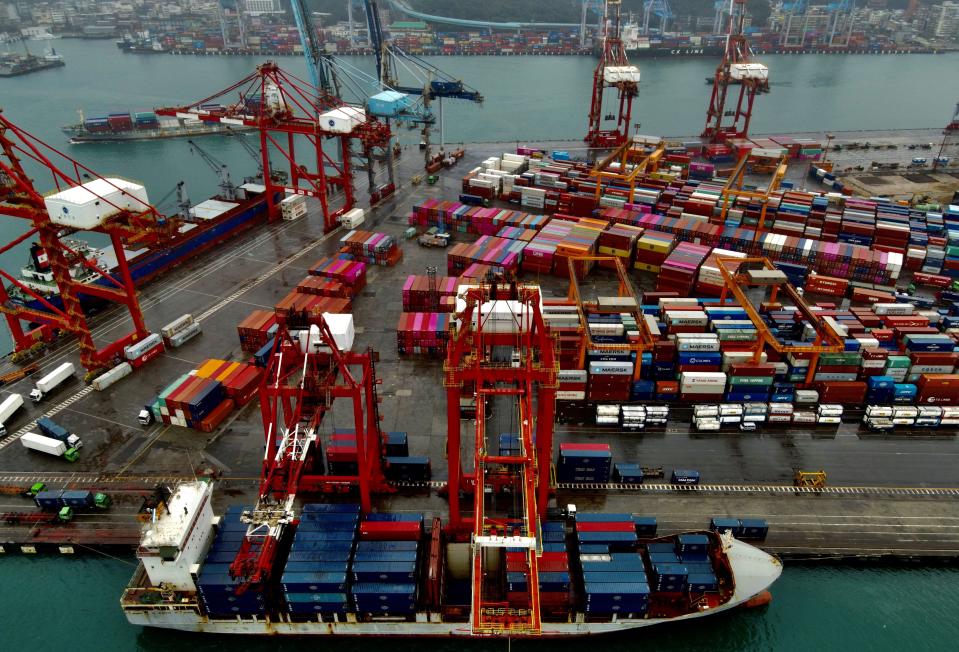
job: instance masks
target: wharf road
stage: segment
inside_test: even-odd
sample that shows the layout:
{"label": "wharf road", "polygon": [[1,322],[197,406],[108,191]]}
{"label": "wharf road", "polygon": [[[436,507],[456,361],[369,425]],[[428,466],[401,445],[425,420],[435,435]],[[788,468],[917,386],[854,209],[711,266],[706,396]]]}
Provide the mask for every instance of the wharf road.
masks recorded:
{"label": "wharf road", "polygon": [[[39,404],[28,403],[7,424],[9,435],[0,441],[0,485],[25,486],[39,479],[53,486],[83,486],[137,498],[158,483],[169,484],[213,469],[223,476],[216,507],[254,500],[263,453],[263,429],[255,402],[235,412],[214,434],[163,425],[139,426],[136,412],[168,383],[210,357],[242,361],[235,325],[255,308],[270,308],[293,288],[316,260],[337,250],[339,233],[323,235],[315,205],[307,218],[265,226],[235,239],[215,253],[193,260],[143,289],[141,299],[148,325],[154,331],[187,311],[202,320],[203,334],[103,392],[92,391],[74,377]],[[666,429],[638,433],[558,424],[555,441],[608,442],[616,461],[632,461],[647,466],[699,469],[709,487],[681,492],[648,484],[640,488],[602,487],[584,491],[559,489],[558,503],[575,502],[585,510],[589,500],[626,501],[630,510],[660,516],[664,531],[703,527],[713,515],[756,516],[772,520],[784,514],[849,515],[851,531],[891,515],[957,516],[955,488],[959,487],[959,443],[953,431],[873,435],[851,422],[833,430],[805,429],[692,433],[687,415],[680,413]],[[442,173],[437,185],[411,187],[407,180],[422,166],[419,151],[405,150],[397,177],[404,181],[398,195],[373,211],[362,228],[397,236],[405,255],[396,268],[370,267],[367,286],[354,303],[357,351],[371,346],[380,353],[379,374],[383,429],[408,431],[411,455],[430,455],[435,479],[446,478],[446,393],[442,383],[442,361],[400,357],[396,354],[395,325],[402,310],[401,289],[407,274],[424,274],[429,265],[444,275],[446,252],[402,240],[410,207],[426,198],[453,199],[459,195],[462,176],[489,156],[512,150],[517,143],[470,145],[465,161]],[[75,464],[27,451],[15,441],[46,413],[82,437],[81,459]],[[377,500],[380,508],[416,509],[445,517],[445,499],[423,489],[406,488]],[[794,469],[827,471],[830,490],[810,496],[790,490],[754,488],[758,485],[790,485]],[[107,310],[91,320],[99,342],[128,325],[118,312]],[[66,340],[39,361],[44,371],[65,360],[79,363],[75,344]],[[352,427],[350,410],[335,403],[320,436],[326,438],[333,427]],[[584,293],[610,293],[612,278],[600,271],[583,283]],[[565,296],[567,287],[562,278],[540,277],[545,296]],[[503,413],[492,416],[487,432],[493,437],[512,428],[511,415]],[[463,463],[471,469],[473,422],[463,421]],[[28,393],[36,376],[1,388],[0,393]],[[31,510],[30,500],[0,496],[5,506]],[[796,546],[816,543],[800,536],[807,521],[795,520]],[[854,542],[825,535],[830,547],[852,546]],[[4,531],[0,540],[28,536],[20,530]],[[933,490],[937,493],[895,493],[891,488]],[[959,551],[959,536],[939,548]],[[907,549],[911,534],[903,534],[897,549]],[[366,175],[358,175],[358,193],[362,198]],[[870,550],[881,548],[882,537],[868,544]],[[914,532],[907,521],[899,520],[904,533]],[[640,278],[638,284],[649,288],[652,278]],[[805,164],[795,166],[798,177],[805,175]],[[572,150],[577,143],[549,145]]]}
{"label": "wharf road", "polygon": [[[575,504],[579,511],[630,512],[657,517],[660,535],[704,529],[712,517],[763,518],[769,522],[770,534],[760,547],[790,560],[837,560],[943,562],[959,558],[959,488],[829,487],[821,491],[780,485],[704,485],[680,488],[667,484],[576,486],[560,485],[555,492],[557,505]],[[89,474],[56,477],[52,474],[42,477],[46,482],[73,488],[101,488],[115,499],[110,512],[79,514],[70,526],[37,527],[11,526],[0,520],[0,550],[11,552],[26,546],[56,548],[55,544],[77,544],[81,546],[126,546],[134,544],[140,526],[135,517],[136,503],[151,482],[175,482],[178,477],[142,478]],[[445,501],[434,493],[443,482],[397,485],[398,493],[376,497],[375,506],[378,510],[420,512],[445,519]],[[258,478],[227,478],[219,481],[215,507],[218,511],[232,504],[250,504],[254,500]],[[0,497],[0,513],[32,510],[30,500],[14,496]],[[28,480],[27,474],[2,474],[1,484]]]}

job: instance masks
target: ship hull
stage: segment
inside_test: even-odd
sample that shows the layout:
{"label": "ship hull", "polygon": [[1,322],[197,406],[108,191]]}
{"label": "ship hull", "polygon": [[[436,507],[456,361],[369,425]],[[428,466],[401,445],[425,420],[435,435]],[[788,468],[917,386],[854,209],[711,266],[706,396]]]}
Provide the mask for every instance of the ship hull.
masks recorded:
{"label": "ship hull", "polygon": [[693,57],[721,57],[725,51],[722,47],[709,46],[701,47],[673,47],[639,48],[627,50],[627,57],[631,59],[636,58],[670,58]]}
{"label": "ship hull", "polygon": [[[139,287],[186,261],[266,221],[267,217],[267,197],[263,195],[247,201],[208,224],[197,228],[190,235],[177,239],[168,247],[150,252],[128,261],[131,275],[135,285]],[[103,306],[103,301],[86,295],[81,295],[81,304],[86,312],[94,311]],[[23,303],[27,307],[43,311],[47,310],[46,306],[38,300],[32,299]],[[55,294],[47,298],[48,303],[59,309],[63,308],[60,296]],[[97,284],[112,287],[106,280],[100,279]],[[110,274],[116,274],[116,268],[110,270]]]}
{"label": "ship hull", "polygon": [[217,124],[201,125],[193,127],[185,127],[150,129],[120,132],[94,133],[84,131],[71,127],[64,128],[63,132],[69,137],[72,144],[92,142],[118,142],[156,140],[174,138],[219,135],[251,130],[249,128]]}
{"label": "ship hull", "polygon": [[[367,637],[416,638],[507,638],[506,634],[474,634],[466,622],[443,622],[440,615],[435,613],[418,613],[413,621],[392,621],[378,620],[363,622],[331,621],[290,622],[283,619],[210,619],[193,610],[176,607],[124,607],[127,620],[134,625],[200,633],[255,635]],[[727,602],[714,608],[670,618],[621,619],[601,622],[587,622],[543,623],[541,632],[533,635],[511,632],[508,638],[570,638],[609,634],[658,625],[701,618],[732,610],[741,606],[770,587],[781,575],[782,565],[776,558],[750,545],[733,539],[726,553],[735,578],[735,590]]]}
{"label": "ship hull", "polygon": [[0,77],[11,77],[24,75],[48,69],[61,67],[65,66],[65,62],[61,61],[41,61],[26,67],[0,67]]}

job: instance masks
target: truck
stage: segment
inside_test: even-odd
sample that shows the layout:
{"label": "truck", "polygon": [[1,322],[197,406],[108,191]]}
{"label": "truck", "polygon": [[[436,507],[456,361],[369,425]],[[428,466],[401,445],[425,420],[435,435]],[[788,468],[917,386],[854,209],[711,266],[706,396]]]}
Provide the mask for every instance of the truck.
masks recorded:
{"label": "truck", "polygon": [[24,402],[21,395],[14,393],[9,396],[0,403],[0,437],[5,436],[7,432],[5,425],[13,414],[22,406]]}
{"label": "truck", "polygon": [[102,374],[93,380],[92,385],[96,391],[103,391],[125,377],[131,374],[133,369],[129,362],[124,362],[119,365]]}
{"label": "truck", "polygon": [[85,490],[50,490],[38,492],[34,498],[35,502],[42,511],[56,511],[68,506],[72,510],[105,510],[109,508],[112,502],[111,498],[105,493]]}
{"label": "truck", "polygon": [[8,525],[29,524],[34,525],[67,523],[71,521],[73,517],[73,510],[69,507],[62,507],[56,513],[34,512],[7,512],[3,514],[3,519]]}
{"label": "truck", "polygon": [[157,333],[151,333],[138,342],[124,347],[123,352],[124,357],[131,365],[136,370],[165,351],[164,340],[161,335]]}
{"label": "truck", "polygon": [[37,420],[36,424],[44,436],[61,441],[69,447],[75,449],[79,449],[84,445],[79,437],[62,426],[56,423],[47,417],[44,417]]}
{"label": "truck", "polygon": [[79,455],[76,449],[67,447],[65,443],[59,440],[44,436],[37,433],[29,432],[23,435],[20,439],[21,444],[28,449],[56,456],[61,457],[70,462],[74,462],[79,459]]}
{"label": "truck", "polygon": [[671,477],[671,484],[680,485],[699,485],[701,477],[699,471],[686,469],[673,469]]}
{"label": "truck", "polygon": [[150,405],[145,405],[139,412],[137,416],[138,423],[144,426],[148,426],[154,422],[154,416]]}
{"label": "truck", "polygon": [[365,222],[365,211],[361,208],[355,208],[344,213],[339,219],[340,224],[345,228],[350,229],[356,228]]}
{"label": "truck", "polygon": [[436,227],[432,227],[418,237],[418,242],[419,244],[426,247],[435,247],[444,248],[448,246],[450,241],[450,233],[442,232]]}
{"label": "truck", "polygon": [[67,362],[61,364],[52,371],[38,380],[35,387],[29,394],[30,399],[34,402],[39,402],[67,379],[75,374],[75,366],[71,363]]}

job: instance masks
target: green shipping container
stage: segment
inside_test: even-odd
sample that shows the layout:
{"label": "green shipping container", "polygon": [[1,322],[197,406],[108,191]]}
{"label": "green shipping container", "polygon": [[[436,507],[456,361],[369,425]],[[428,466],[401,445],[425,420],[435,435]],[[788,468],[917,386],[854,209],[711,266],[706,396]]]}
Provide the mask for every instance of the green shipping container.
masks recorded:
{"label": "green shipping container", "polygon": [[755,330],[739,329],[722,329],[717,331],[719,341],[755,341],[757,338],[757,334]]}
{"label": "green shipping container", "polygon": [[822,365],[860,365],[862,359],[860,354],[856,353],[824,353],[820,355],[819,364]]}
{"label": "green shipping container", "polygon": [[767,376],[763,377],[759,376],[743,376],[739,377],[731,376],[729,379],[729,385],[754,386],[771,386],[774,379],[772,376]]}
{"label": "green shipping container", "polygon": [[911,359],[907,356],[888,356],[886,363],[886,369],[908,369],[911,365]]}

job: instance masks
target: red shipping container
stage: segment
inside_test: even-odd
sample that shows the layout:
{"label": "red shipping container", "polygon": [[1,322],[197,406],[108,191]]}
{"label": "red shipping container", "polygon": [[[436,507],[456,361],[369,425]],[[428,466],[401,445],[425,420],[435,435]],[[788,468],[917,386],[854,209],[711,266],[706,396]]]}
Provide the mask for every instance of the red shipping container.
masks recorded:
{"label": "red shipping container", "polygon": [[147,351],[142,355],[133,360],[128,361],[134,369],[138,369],[148,362],[160,356],[165,350],[163,342],[162,341]]}
{"label": "red shipping container", "polygon": [[884,315],[881,318],[885,326],[893,328],[910,328],[917,327],[922,328],[930,326],[928,318],[920,315],[904,316]]}
{"label": "red shipping container", "polygon": [[911,352],[908,354],[913,365],[954,365],[959,364],[959,352]]}
{"label": "red shipping container", "polygon": [[827,403],[853,404],[860,403],[864,403],[868,386],[865,382],[853,381],[831,381],[827,382],[815,383],[820,395],[820,402]]}
{"label": "red shipping container", "polygon": [[636,525],[632,522],[615,521],[617,522],[578,522],[575,529],[579,532],[634,532]]}
{"label": "red shipping container", "polygon": [[665,395],[675,395],[679,393],[679,381],[656,381],[656,394]]}
{"label": "red shipping container", "polygon": [[422,535],[422,524],[417,521],[361,521],[360,526],[360,540],[375,541],[418,541]]}
{"label": "red shipping container", "polygon": [[603,451],[609,451],[611,447],[607,444],[591,443],[562,443],[560,446],[560,451],[573,451],[580,450]]}
{"label": "red shipping container", "polygon": [[357,446],[353,445],[337,445],[328,446],[326,455],[329,462],[356,462],[358,458]]}
{"label": "red shipping container", "polygon": [[764,377],[776,375],[776,366],[772,364],[764,363],[755,364],[751,363],[734,363],[730,365],[729,374],[731,376]]}
{"label": "red shipping container", "polygon": [[226,399],[215,408],[202,420],[198,423],[198,429],[203,432],[209,433],[214,431],[226,418],[234,410],[235,404],[232,399]]}

